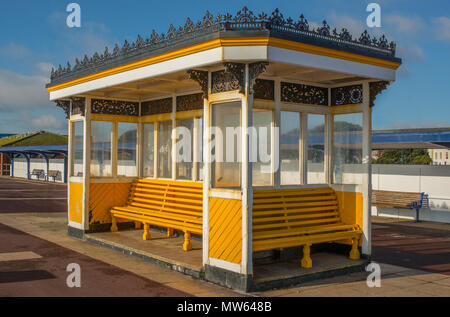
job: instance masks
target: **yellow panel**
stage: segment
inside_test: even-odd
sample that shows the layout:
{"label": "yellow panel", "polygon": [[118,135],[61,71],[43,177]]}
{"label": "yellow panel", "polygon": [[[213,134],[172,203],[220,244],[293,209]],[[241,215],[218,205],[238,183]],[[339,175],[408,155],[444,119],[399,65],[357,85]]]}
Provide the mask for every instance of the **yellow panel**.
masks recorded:
{"label": "yellow panel", "polygon": [[[361,228],[363,227],[363,198],[362,193],[354,192],[336,192],[336,194],[338,201],[341,218],[342,222],[346,224],[357,225]],[[351,244],[350,241],[347,241],[346,244]],[[361,238],[360,245],[362,242]]]}
{"label": "yellow panel", "polygon": [[225,199],[221,198],[210,198],[209,223],[209,256],[212,258],[218,259],[229,262],[240,264],[242,259],[242,201],[240,200]]}
{"label": "yellow panel", "polygon": [[111,223],[111,217],[109,211],[113,206],[123,206],[127,204],[131,183],[91,183],[89,193],[89,224],[98,224]]}
{"label": "yellow panel", "polygon": [[70,221],[71,221],[82,224],[83,204],[83,184],[81,183],[72,183],[71,181],[69,189],[69,217]]}

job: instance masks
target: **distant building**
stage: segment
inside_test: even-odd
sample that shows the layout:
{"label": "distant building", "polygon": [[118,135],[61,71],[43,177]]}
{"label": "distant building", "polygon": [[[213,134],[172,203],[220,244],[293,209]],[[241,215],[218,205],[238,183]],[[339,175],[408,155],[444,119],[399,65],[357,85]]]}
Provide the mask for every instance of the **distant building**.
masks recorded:
{"label": "distant building", "polygon": [[433,165],[450,165],[450,150],[446,149],[429,149],[428,152],[433,161]]}

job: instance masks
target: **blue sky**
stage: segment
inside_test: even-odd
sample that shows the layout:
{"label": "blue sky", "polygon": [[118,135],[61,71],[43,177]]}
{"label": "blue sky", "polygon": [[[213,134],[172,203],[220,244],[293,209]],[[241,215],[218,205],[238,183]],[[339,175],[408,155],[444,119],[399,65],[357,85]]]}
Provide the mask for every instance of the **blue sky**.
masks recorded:
{"label": "blue sky", "polygon": [[403,64],[398,72],[397,81],[377,97],[373,115],[373,125],[375,129],[450,126],[450,1],[389,0],[367,1],[355,0],[279,1],[240,1],[230,0],[218,2],[206,1],[155,1],[133,0],[124,1],[86,0],[75,1],[82,7],[82,27],[69,29],[66,25],[66,7],[71,1],[57,0],[0,1],[0,133],[18,133],[42,129],[67,134],[64,113],[48,100],[48,94],[44,87],[48,80],[51,66],[63,65],[87,54],[91,55],[96,51],[103,52],[105,46],[112,48],[115,43],[122,44],[125,39],[134,41],[138,34],[147,37],[154,29],[158,32],[166,32],[170,24],[183,25],[188,16],[193,20],[201,19],[207,9],[214,15],[227,12],[234,14],[245,5],[255,13],[265,12],[270,13],[277,7],[285,15],[297,19],[302,12],[311,24],[320,23],[324,18],[332,27],[347,27],[355,38],[368,28],[365,24],[367,14],[366,7],[369,2],[377,2],[381,7],[382,27],[367,30],[375,35],[385,34],[397,43],[397,55],[403,59]]}

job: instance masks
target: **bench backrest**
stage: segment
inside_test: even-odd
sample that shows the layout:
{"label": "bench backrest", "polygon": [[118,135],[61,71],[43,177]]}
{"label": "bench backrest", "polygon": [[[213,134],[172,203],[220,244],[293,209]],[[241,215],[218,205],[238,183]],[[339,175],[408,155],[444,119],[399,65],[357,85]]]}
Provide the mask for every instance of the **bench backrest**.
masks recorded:
{"label": "bench backrest", "polygon": [[274,232],[278,231],[282,232],[321,225],[330,225],[340,223],[340,217],[337,198],[333,189],[327,187],[325,188],[291,189],[267,190],[255,190],[253,194],[253,207],[252,211],[253,221],[253,231],[257,236],[259,232]]}
{"label": "bench backrest", "polygon": [[44,170],[40,169],[33,169],[32,174],[39,175],[44,174]]}
{"label": "bench backrest", "polygon": [[372,190],[372,205],[380,207],[393,208],[411,208],[414,201],[422,205],[423,193],[405,192],[392,191]]}
{"label": "bench backrest", "polygon": [[143,210],[154,211],[162,213],[169,213],[175,215],[184,215],[197,217],[201,219],[203,214],[203,184],[201,183],[178,181],[147,179],[138,179],[132,184],[128,202],[129,206],[137,207]]}
{"label": "bench backrest", "polygon": [[56,170],[51,170],[48,172],[48,176],[51,177],[58,177],[60,175],[60,171]]}

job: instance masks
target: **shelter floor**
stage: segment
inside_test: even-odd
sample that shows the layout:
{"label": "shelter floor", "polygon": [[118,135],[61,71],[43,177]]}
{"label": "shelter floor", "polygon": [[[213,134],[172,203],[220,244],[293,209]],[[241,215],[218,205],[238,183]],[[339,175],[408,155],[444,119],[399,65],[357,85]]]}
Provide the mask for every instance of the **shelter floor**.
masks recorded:
{"label": "shelter floor", "polygon": [[146,241],[142,239],[143,230],[130,229],[132,230],[121,230],[116,232],[91,233],[86,235],[86,238],[107,245],[132,252],[145,257],[155,259],[170,264],[178,265],[196,271],[202,271],[202,242],[191,238],[193,250],[187,252],[182,249],[184,238],[182,234],[177,237],[167,238],[165,233],[158,230],[150,230],[151,235],[151,239]]}
{"label": "shelter floor", "polygon": [[254,280],[256,283],[260,283],[277,280],[282,280],[314,274],[319,274],[323,272],[327,272],[336,270],[340,270],[364,264],[368,261],[363,259],[357,260],[350,260],[347,256],[333,253],[323,252],[313,253],[311,255],[313,263],[312,268],[306,269],[301,267],[300,263],[301,259],[301,255],[297,258],[293,259],[278,261],[272,263],[256,264],[254,266]]}

